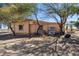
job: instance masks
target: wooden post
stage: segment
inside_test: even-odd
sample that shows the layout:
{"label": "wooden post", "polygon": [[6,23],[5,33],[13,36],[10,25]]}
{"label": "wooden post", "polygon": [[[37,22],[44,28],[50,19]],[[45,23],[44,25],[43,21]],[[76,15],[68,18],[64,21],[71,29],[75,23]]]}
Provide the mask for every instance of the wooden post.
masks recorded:
{"label": "wooden post", "polygon": [[31,34],[30,31],[30,20],[29,23],[29,36]]}

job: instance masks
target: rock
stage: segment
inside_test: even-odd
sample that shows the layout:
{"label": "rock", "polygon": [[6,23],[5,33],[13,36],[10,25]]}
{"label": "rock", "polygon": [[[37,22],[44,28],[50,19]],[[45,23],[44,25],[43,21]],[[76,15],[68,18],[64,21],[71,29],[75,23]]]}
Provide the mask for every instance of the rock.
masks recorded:
{"label": "rock", "polygon": [[26,47],[33,45],[31,44],[26,44],[23,46],[28,46]]}
{"label": "rock", "polygon": [[62,52],[60,50],[58,53],[59,56],[62,56]]}
{"label": "rock", "polygon": [[7,53],[16,53],[16,51],[10,50],[6,50]]}
{"label": "rock", "polygon": [[42,56],[43,56],[43,53],[40,53],[37,55]]}
{"label": "rock", "polygon": [[38,52],[33,53],[36,55],[37,55],[40,53]]}
{"label": "rock", "polygon": [[29,47],[36,47],[36,45],[32,45]]}

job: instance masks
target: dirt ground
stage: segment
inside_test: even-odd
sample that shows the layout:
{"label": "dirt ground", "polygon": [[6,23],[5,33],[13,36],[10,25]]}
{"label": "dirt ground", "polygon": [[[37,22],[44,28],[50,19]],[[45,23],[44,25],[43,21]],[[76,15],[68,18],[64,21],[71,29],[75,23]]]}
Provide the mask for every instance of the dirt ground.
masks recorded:
{"label": "dirt ground", "polygon": [[[14,36],[10,34],[4,34],[6,33],[2,34],[1,32],[0,37],[0,56],[79,56],[79,31],[78,31],[74,33],[72,33],[71,40],[70,38],[66,40],[68,41],[63,41],[64,37],[63,39],[63,36],[59,38],[59,37],[44,36],[42,37],[35,37],[29,38],[25,35],[21,36],[23,35],[20,36],[16,35],[18,36]],[[58,40],[58,41],[55,40],[59,39]]]}

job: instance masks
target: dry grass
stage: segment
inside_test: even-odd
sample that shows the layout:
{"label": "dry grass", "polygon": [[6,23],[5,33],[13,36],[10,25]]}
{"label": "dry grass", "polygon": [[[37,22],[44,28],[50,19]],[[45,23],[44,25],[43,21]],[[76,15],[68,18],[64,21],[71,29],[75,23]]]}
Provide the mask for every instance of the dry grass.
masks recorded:
{"label": "dry grass", "polygon": [[7,29],[0,29],[0,33],[3,32],[9,32],[11,30]]}

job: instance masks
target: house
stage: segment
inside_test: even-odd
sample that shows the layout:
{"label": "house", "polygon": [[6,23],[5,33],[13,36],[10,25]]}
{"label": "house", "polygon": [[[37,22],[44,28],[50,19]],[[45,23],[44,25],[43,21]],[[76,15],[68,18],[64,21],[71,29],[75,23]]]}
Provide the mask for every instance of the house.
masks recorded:
{"label": "house", "polygon": [[[11,25],[13,29],[15,32],[15,33],[19,33],[28,34],[30,32],[31,33],[35,33],[37,31],[38,27],[37,21],[29,19],[25,19],[27,20],[20,20],[22,21],[15,20],[11,22]],[[60,30],[60,29],[57,23],[53,22],[40,21],[39,20],[39,24],[43,26],[43,29],[47,32],[50,27],[53,27],[54,29],[54,31],[59,32]]]}

